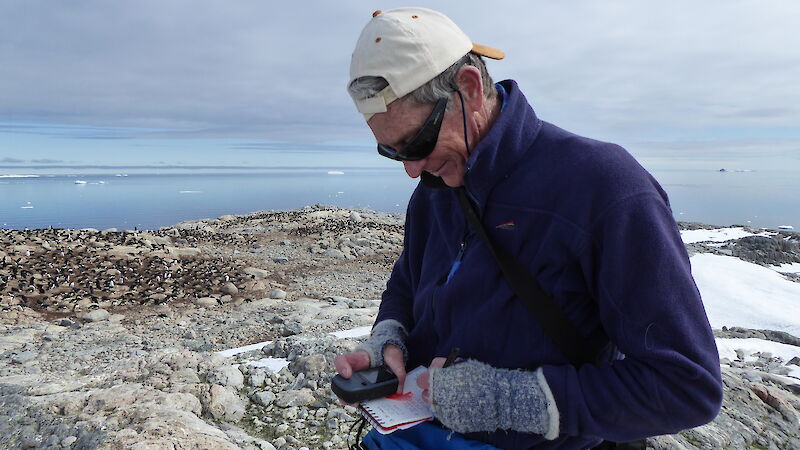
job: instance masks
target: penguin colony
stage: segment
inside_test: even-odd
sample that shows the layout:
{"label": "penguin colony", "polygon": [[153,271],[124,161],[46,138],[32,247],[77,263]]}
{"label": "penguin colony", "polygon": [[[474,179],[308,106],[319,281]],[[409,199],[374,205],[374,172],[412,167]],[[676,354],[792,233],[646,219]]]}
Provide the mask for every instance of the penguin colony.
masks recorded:
{"label": "penguin colony", "polygon": [[141,232],[98,232],[91,230],[42,229],[38,230],[0,230],[0,312],[19,305],[39,310],[68,313],[91,309],[164,303],[176,300],[227,294],[223,287],[230,282],[238,289],[230,289],[240,298],[253,298],[257,293],[238,290],[252,284],[252,277],[242,273],[243,262],[230,259],[169,255],[169,249],[200,242],[206,239],[224,243],[242,244],[241,239],[188,230],[172,230],[152,233],[160,244],[144,238]]}
{"label": "penguin colony", "polygon": [[[222,302],[252,300],[267,296],[270,283],[281,285],[289,273],[311,270],[304,258],[277,267],[272,258],[261,252],[265,246],[277,246],[289,236],[307,251],[313,262],[325,257],[315,253],[321,242],[333,243],[352,232],[373,237],[366,245],[375,245],[376,257],[392,254],[402,242],[403,220],[398,216],[381,215],[364,220],[358,213],[329,206],[316,205],[289,211],[267,211],[188,222],[152,231],[79,230],[59,229],[12,230],[0,229],[0,312],[23,308],[69,314],[99,308],[106,309],[163,303],[214,296]],[[248,267],[264,267],[269,275],[260,279],[244,270]]]}

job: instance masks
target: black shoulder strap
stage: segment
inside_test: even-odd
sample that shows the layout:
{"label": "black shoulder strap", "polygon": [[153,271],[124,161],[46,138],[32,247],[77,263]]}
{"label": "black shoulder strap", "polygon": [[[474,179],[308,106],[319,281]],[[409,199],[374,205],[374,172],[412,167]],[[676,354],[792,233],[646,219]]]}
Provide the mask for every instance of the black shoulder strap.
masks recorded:
{"label": "black shoulder strap", "polygon": [[461,208],[471,227],[487,245],[500,266],[501,270],[509,285],[532,315],[537,319],[543,328],[572,365],[578,366],[584,363],[595,363],[597,358],[596,352],[579,333],[556,303],[552,297],[545,293],[533,275],[515,258],[508,253],[503,248],[492,243],[475,211],[463,187],[458,187],[457,191]]}

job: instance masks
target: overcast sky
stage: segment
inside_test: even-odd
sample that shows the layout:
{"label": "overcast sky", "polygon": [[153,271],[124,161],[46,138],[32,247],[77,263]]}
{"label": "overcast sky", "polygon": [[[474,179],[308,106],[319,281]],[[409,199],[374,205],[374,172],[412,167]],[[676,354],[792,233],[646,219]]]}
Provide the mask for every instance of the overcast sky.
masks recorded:
{"label": "overcast sky", "polygon": [[[397,2],[345,1],[268,2],[264,1],[57,1],[5,0],[0,3],[0,166],[63,162],[70,164],[167,164],[363,165],[385,164],[374,155],[373,138],[345,92],[350,55],[357,37],[374,10],[403,6]],[[424,5],[448,14],[474,41],[506,50],[506,60],[488,63],[495,79],[515,78],[541,118],[576,133],[624,145],[647,166],[686,161],[711,167],[800,167],[800,2],[794,1],[567,1],[471,2],[463,1],[429,1]]]}

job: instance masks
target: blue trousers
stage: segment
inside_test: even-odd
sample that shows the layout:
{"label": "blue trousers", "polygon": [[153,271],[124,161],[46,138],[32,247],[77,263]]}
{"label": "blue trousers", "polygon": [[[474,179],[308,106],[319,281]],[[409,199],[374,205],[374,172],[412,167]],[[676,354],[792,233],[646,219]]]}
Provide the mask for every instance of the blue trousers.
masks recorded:
{"label": "blue trousers", "polygon": [[385,436],[372,429],[363,439],[363,443],[369,450],[416,450],[439,449],[470,449],[489,450],[498,449],[491,445],[478,441],[466,439],[463,435],[450,431],[430,422],[425,422],[405,430],[398,430]]}

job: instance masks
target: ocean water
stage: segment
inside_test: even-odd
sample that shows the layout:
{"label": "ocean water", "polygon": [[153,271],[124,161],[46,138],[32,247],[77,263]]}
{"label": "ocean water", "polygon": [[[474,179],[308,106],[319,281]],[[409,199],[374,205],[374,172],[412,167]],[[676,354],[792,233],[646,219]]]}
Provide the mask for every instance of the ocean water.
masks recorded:
{"label": "ocean water", "polygon": [[[0,176],[0,227],[17,229],[30,228],[84,228],[153,229],[182,221],[216,217],[227,214],[242,214],[259,210],[295,208],[318,203],[347,207],[363,207],[387,212],[402,213],[416,184],[399,168],[391,168],[313,169],[307,168],[266,170],[242,173],[129,174],[41,175],[35,178]],[[676,170],[651,171],[669,194],[676,220],[722,225],[740,224],[768,228],[790,225],[800,229],[800,178],[792,171],[754,171]],[[78,179],[86,184],[75,184]]]}

